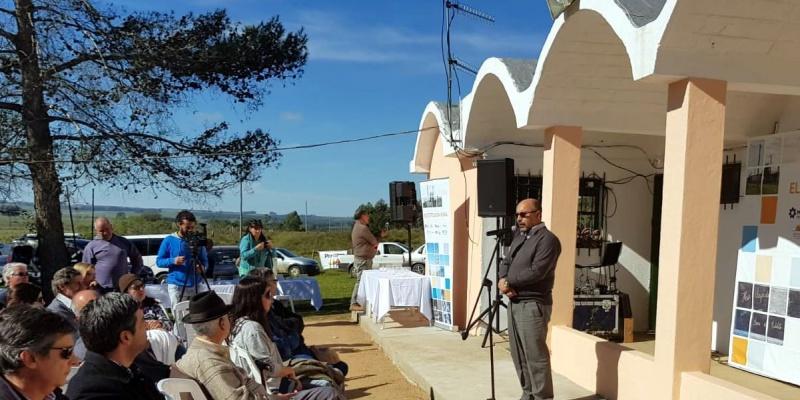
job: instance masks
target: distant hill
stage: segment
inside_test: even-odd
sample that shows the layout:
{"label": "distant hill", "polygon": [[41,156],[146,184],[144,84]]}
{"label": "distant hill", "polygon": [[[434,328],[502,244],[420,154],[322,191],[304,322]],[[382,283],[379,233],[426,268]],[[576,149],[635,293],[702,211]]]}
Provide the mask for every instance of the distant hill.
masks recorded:
{"label": "distant hill", "polygon": [[[118,206],[100,205],[94,205],[95,216],[104,214],[112,218],[121,212],[128,216],[139,214],[157,214],[167,218],[173,217],[181,210],[170,208],[150,208]],[[307,222],[311,230],[317,229],[321,230],[330,229],[334,230],[349,229],[353,221],[351,217],[321,216],[310,214]],[[239,211],[233,211],[191,210],[201,220],[239,220]],[[287,215],[273,212],[261,213],[251,210],[245,210],[242,215],[245,221],[252,219],[261,219],[264,223],[275,224],[283,223]],[[27,202],[20,202],[10,203],[0,202],[0,209],[18,207],[24,210],[33,211],[33,203]],[[72,204],[72,212],[77,215],[85,215],[91,213],[92,207],[86,204]],[[67,216],[68,208],[62,205],[63,215]],[[306,216],[300,214],[301,218],[305,220]]]}

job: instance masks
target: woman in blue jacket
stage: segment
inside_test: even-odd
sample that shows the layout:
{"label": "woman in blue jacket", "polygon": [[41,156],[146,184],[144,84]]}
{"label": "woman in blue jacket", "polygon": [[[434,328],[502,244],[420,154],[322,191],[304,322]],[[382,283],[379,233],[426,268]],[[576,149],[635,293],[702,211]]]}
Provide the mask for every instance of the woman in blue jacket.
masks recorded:
{"label": "woman in blue jacket", "polygon": [[248,222],[248,233],[243,236],[239,244],[240,254],[238,269],[240,277],[244,277],[253,269],[261,267],[272,269],[273,265],[272,260],[274,253],[271,241],[263,235],[263,226],[260,220],[252,220]]}

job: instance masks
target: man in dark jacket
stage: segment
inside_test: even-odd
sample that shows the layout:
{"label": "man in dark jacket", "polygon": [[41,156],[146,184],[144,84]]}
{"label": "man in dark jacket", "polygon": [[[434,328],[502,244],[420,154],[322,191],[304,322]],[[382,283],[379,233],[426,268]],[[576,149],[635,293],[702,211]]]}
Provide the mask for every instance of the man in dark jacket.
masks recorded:
{"label": "man in dark jacket", "polygon": [[525,199],[519,203],[516,209],[517,230],[505,258],[500,266],[498,287],[501,291],[509,297],[510,303],[508,308],[509,338],[512,357],[523,392],[522,399],[528,400],[553,399],[553,387],[549,350],[546,343],[547,331],[552,309],[552,293],[556,265],[561,249],[559,239],[542,224],[540,202],[535,199]]}
{"label": "man in dark jacket", "polygon": [[152,400],[160,400],[164,397],[159,393],[153,381],[142,373],[134,364],[136,357],[148,347],[143,313],[136,301],[127,294],[110,293],[84,306],[80,316],[80,333],[88,350],[82,366],[70,382],[67,392],[68,398],[72,400],[109,399]]}

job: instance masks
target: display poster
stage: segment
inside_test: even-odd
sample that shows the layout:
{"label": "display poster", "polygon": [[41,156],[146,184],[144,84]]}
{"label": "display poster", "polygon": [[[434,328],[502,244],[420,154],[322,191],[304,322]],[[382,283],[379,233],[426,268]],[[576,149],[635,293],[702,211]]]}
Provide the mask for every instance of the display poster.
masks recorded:
{"label": "display poster", "polygon": [[729,365],[758,374],[795,384],[800,384],[800,131],[755,138],[748,142],[745,195],[741,202],[744,218],[738,256],[729,357]]}
{"label": "display poster", "polygon": [[452,299],[452,292],[453,272],[452,257],[453,229],[452,224],[453,218],[450,206],[449,179],[438,179],[421,182],[420,187],[427,257],[427,272],[431,280],[431,290],[432,306],[434,317],[434,325],[449,330],[453,330]]}
{"label": "display poster", "polygon": [[320,265],[322,269],[333,269],[338,268],[338,257],[347,254],[347,250],[338,250],[334,251],[318,251],[320,261]]}

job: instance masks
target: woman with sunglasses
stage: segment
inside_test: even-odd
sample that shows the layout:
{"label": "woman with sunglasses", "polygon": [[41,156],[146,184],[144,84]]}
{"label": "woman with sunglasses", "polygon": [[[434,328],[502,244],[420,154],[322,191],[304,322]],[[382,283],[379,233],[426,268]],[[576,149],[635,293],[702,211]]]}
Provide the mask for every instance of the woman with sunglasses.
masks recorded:
{"label": "woman with sunglasses", "polygon": [[119,278],[118,285],[122,293],[126,293],[132,297],[140,304],[144,314],[145,324],[148,330],[153,329],[160,329],[171,332],[173,325],[171,320],[162,306],[156,299],[146,296],[145,286],[141,279],[135,274],[128,273]]}
{"label": "woman with sunglasses", "polygon": [[0,346],[3,350],[0,354],[0,399],[18,399],[41,400],[57,398],[56,393],[60,393],[59,387],[65,384],[71,368],[77,366],[79,362],[73,354],[74,342],[72,324],[64,318],[43,308],[23,304],[19,304],[0,313]]}
{"label": "woman with sunglasses", "polygon": [[280,399],[289,398],[294,400],[309,399],[319,400],[336,399],[344,399],[343,395],[335,388],[323,387],[301,390],[288,397],[278,393],[282,377],[294,380],[298,389],[304,387],[300,383],[293,368],[284,366],[278,349],[270,339],[267,315],[272,306],[274,294],[267,283],[259,278],[249,276],[241,279],[239,283],[235,289],[232,302],[234,306],[230,314],[232,326],[230,344],[245,350],[253,359],[257,367],[262,370],[262,375],[268,378],[266,384],[272,398]]}

